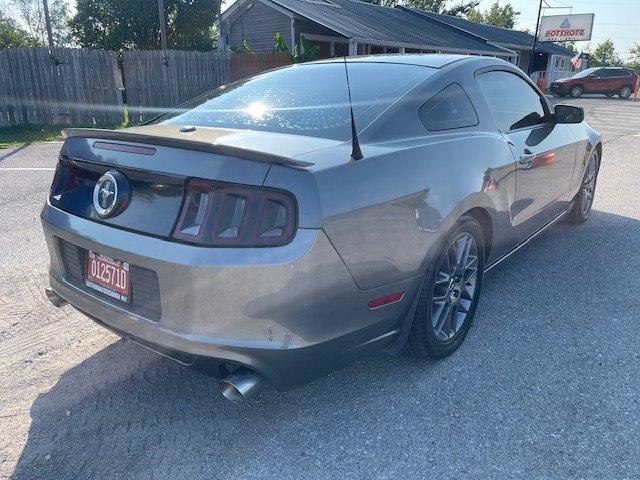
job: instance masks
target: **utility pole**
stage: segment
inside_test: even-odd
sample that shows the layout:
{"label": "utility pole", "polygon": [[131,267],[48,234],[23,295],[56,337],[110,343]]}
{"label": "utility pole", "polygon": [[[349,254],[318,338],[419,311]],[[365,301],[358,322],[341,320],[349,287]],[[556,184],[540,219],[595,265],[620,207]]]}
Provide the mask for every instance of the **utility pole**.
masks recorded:
{"label": "utility pole", "polygon": [[532,73],[534,60],[535,60],[535,56],[538,40],[540,22],[540,18],[542,10],[542,6],[543,0],[540,0],[539,6],[536,26],[534,40],[531,55],[529,61],[528,72],[526,73],[530,74]]}
{"label": "utility pole", "polygon": [[49,48],[53,48],[54,46],[53,38],[48,5],[48,1],[47,0],[43,0],[43,4],[45,20],[46,28],[47,32],[48,42]]}
{"label": "utility pole", "polygon": [[159,20],[160,27],[161,47],[162,51],[166,51],[168,47],[167,44],[167,29],[165,13],[164,5],[163,0],[158,0]]}

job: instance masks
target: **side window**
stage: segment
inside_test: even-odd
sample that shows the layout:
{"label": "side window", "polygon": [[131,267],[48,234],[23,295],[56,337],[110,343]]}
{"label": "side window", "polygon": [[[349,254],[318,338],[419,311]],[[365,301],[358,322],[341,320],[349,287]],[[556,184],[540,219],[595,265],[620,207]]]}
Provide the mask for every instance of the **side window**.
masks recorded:
{"label": "side window", "polygon": [[477,76],[477,81],[493,115],[499,129],[503,132],[537,125],[545,122],[545,110],[540,96],[525,80],[513,73],[502,71],[491,71]]}
{"label": "side window", "polygon": [[460,128],[478,125],[478,118],[471,102],[466,93],[459,84],[453,83],[442,90],[429,100],[419,110],[419,115],[421,120],[427,129],[431,131],[436,131]]}
{"label": "side window", "polygon": [[601,69],[599,70],[598,70],[593,74],[595,78],[608,78],[609,76],[609,74],[607,70],[605,69]]}
{"label": "side window", "polygon": [[629,72],[627,70],[623,69],[613,69],[615,70],[611,70],[611,76],[614,77],[626,77],[630,76]]}

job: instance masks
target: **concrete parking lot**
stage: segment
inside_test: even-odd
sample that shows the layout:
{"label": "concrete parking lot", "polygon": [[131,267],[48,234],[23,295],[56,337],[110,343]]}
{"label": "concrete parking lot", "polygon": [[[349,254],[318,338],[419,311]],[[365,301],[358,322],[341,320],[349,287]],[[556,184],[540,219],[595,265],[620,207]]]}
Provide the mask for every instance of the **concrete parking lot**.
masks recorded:
{"label": "concrete parking lot", "polygon": [[29,479],[146,478],[336,478],[619,479],[640,477],[640,112],[640,104],[601,97],[570,101],[585,108],[588,120],[604,134],[604,154],[592,219],[582,226],[556,225],[487,275],[475,322],[464,345],[455,355],[438,362],[378,354],[294,391],[280,393],[267,389],[253,403],[237,406],[222,399],[213,380],[177,365],[103,330],[70,308],[55,309],[44,298],[48,258],[37,218],[51,182],[59,144],[33,145],[0,152],[0,478]]}

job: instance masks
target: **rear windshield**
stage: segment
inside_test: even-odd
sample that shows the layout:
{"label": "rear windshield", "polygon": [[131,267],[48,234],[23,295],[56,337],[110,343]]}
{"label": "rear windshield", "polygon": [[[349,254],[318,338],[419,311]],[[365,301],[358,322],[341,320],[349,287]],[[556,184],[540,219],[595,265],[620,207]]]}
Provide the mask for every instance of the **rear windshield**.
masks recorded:
{"label": "rear windshield", "polygon": [[[343,140],[350,138],[350,126],[349,105],[344,63],[327,63],[321,64],[299,65],[262,74],[215,90],[155,119],[151,123],[259,130]],[[432,74],[433,68],[412,65],[375,63],[349,63],[348,71],[357,130],[362,131],[390,106],[411,89]]]}

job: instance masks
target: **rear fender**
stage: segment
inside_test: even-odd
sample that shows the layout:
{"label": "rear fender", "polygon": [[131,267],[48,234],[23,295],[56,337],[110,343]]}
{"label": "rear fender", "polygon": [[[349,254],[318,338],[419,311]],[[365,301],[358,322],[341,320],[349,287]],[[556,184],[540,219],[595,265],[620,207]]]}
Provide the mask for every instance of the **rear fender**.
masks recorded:
{"label": "rear fender", "polygon": [[[508,235],[509,208],[515,193],[514,158],[501,136],[476,133],[433,136],[430,144],[413,146],[395,149],[396,144],[365,148],[365,159],[316,173],[322,216],[322,227],[341,256],[361,289],[368,289],[422,275],[438,241],[453,225],[460,216],[472,208],[484,208],[501,233]],[[500,255],[501,247],[492,252]],[[503,237],[496,235],[501,242]]]}

